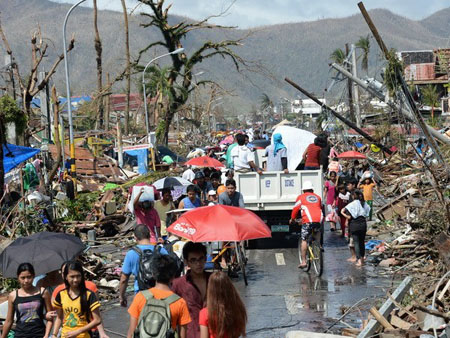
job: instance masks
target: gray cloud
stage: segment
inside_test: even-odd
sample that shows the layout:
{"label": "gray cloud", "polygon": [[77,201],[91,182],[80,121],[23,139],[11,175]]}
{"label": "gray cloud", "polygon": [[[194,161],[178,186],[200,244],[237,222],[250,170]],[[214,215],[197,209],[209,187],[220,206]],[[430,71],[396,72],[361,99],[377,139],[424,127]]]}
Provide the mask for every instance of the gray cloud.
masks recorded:
{"label": "gray cloud", "polygon": [[[228,12],[224,17],[215,18],[210,21],[218,24],[238,26],[244,28],[292,22],[309,21],[326,18],[335,18],[348,16],[360,12],[357,6],[358,0],[236,0]],[[365,0],[364,3],[367,9],[382,8],[388,9],[395,13],[409,18],[418,20],[430,15],[439,10],[449,6],[448,2],[443,0]],[[218,14],[231,4],[233,0],[172,0],[166,2],[173,4],[172,13],[189,17],[195,19],[201,19],[210,15]],[[104,9],[121,10],[120,0],[98,0],[99,6]],[[127,0],[128,7],[133,8],[139,3],[135,0]],[[73,3],[77,0],[52,0],[58,2]]]}

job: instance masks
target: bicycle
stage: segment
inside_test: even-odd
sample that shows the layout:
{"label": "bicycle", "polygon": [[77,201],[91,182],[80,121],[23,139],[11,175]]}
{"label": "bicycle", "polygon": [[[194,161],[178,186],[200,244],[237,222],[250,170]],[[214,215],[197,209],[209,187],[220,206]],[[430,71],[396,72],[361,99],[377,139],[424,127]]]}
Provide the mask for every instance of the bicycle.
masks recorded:
{"label": "bicycle", "polygon": [[248,282],[246,270],[247,261],[248,261],[245,250],[244,242],[227,242],[222,248],[222,249],[212,260],[221,270],[222,268],[218,262],[219,258],[224,257],[227,265],[228,274],[239,271],[239,269],[242,273],[245,285],[247,286]]}
{"label": "bicycle", "polygon": [[[311,236],[310,235],[307,242],[306,261],[306,267],[304,270],[308,273],[313,265],[315,273],[319,278],[323,272],[323,254],[320,243],[320,228],[318,229],[313,229],[313,232]],[[301,251],[302,239],[300,235],[298,243],[298,249],[299,261],[302,266],[303,262]]]}

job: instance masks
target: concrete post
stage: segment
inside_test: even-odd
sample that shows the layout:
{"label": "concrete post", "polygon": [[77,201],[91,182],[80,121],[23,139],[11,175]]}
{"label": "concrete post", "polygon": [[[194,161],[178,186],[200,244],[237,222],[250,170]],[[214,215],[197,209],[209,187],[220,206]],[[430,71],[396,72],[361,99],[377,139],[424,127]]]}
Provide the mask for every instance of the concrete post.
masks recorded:
{"label": "concrete post", "polygon": [[[360,110],[359,101],[359,89],[356,83],[352,82],[353,88],[353,101],[355,105],[355,109],[356,125],[360,128],[362,124],[361,114]],[[356,53],[356,49],[354,44],[351,45],[352,55],[352,73],[354,77],[357,77],[357,72]]]}

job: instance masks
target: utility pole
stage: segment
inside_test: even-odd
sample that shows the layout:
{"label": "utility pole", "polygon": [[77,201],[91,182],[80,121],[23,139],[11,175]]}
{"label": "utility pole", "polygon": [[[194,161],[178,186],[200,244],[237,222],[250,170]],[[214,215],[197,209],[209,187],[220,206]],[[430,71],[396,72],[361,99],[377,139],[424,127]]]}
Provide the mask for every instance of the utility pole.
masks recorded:
{"label": "utility pole", "polygon": [[[118,159],[119,167],[122,168],[123,168],[123,154],[122,135],[120,122],[120,118],[118,118],[117,125],[117,133],[118,151]],[[118,116],[120,116],[119,114]]]}
{"label": "utility pole", "polygon": [[[350,120],[355,121],[355,115],[353,101],[353,96],[352,83],[349,79],[347,82],[348,96],[348,102],[350,114]],[[346,42],[345,46],[345,50],[347,57],[349,53],[350,52],[348,44]],[[349,71],[351,71],[350,67],[347,62],[346,66],[344,63],[344,67],[345,65]]]}
{"label": "utility pole", "polygon": [[[355,107],[356,125],[360,128],[362,124],[361,114],[360,110],[359,101],[359,89],[357,85],[353,82],[352,81],[353,91],[353,95]],[[356,49],[354,44],[351,45],[352,53],[352,73],[354,77],[357,77],[357,72],[356,53]]]}

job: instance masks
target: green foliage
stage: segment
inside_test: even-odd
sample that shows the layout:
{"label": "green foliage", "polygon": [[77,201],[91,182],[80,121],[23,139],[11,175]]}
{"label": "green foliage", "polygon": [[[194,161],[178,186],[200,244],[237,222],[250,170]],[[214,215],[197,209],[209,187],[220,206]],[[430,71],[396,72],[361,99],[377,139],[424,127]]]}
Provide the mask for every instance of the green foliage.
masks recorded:
{"label": "green foliage", "polygon": [[355,45],[358,48],[362,49],[363,53],[363,57],[362,59],[361,66],[363,70],[368,71],[368,64],[370,48],[370,35],[365,36],[367,37],[361,37]]}
{"label": "green foliage", "polygon": [[15,123],[16,132],[19,136],[21,134],[25,131],[27,124],[27,118],[25,114],[24,115],[17,105],[13,98],[7,95],[0,98],[0,117],[2,117],[4,123]]}
{"label": "green foliage", "polygon": [[399,87],[401,82],[398,76],[403,74],[404,66],[402,61],[397,58],[395,49],[391,49],[389,52],[388,61],[385,71],[384,78],[384,82],[388,89],[391,95],[396,92]]}
{"label": "green foliage", "polygon": [[428,85],[422,88],[421,87],[422,99],[423,103],[428,106],[434,107],[438,107],[439,105],[439,94],[435,85]]}
{"label": "green foliage", "polygon": [[162,141],[164,137],[164,133],[166,125],[166,121],[162,119],[161,118],[158,122],[158,124],[156,130],[156,137],[159,142],[163,142]]}
{"label": "green foliage", "polygon": [[330,55],[330,59],[334,62],[338,64],[343,64],[346,57],[345,52],[340,48],[336,48]]}
{"label": "green foliage", "polygon": [[260,109],[263,110],[270,108],[271,108],[274,106],[273,102],[266,93],[263,93],[260,98]]}
{"label": "green foliage", "polygon": [[99,199],[100,191],[94,191],[96,192],[78,194],[75,200],[72,201],[67,199],[67,200],[62,201],[60,206],[67,209],[68,211],[67,215],[62,218],[61,221],[82,221],[86,219],[87,215],[91,213],[95,203]]}
{"label": "green foliage", "polygon": [[9,292],[14,290],[20,288],[20,285],[17,279],[13,278],[2,278],[4,277],[0,278],[0,283],[2,291]]}

